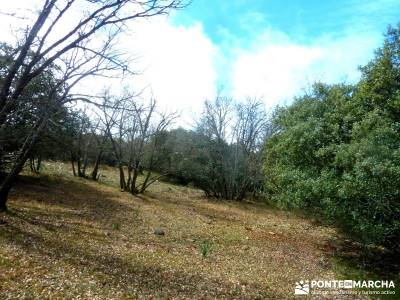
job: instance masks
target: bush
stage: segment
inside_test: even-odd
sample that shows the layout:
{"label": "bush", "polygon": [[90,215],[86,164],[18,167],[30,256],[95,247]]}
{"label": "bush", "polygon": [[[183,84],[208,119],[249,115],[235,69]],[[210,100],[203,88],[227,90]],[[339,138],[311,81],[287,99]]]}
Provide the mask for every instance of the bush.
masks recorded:
{"label": "bush", "polygon": [[375,59],[362,69],[362,78],[355,86],[315,84],[312,93],[299,98],[289,107],[278,109],[275,113],[273,119],[276,131],[266,144],[264,169],[266,177],[266,189],[272,200],[282,207],[307,209],[318,213],[319,217],[336,221],[348,232],[366,244],[372,243],[384,245],[394,250],[398,249],[400,232],[400,152],[400,27],[396,29],[389,29],[384,47],[377,51]]}

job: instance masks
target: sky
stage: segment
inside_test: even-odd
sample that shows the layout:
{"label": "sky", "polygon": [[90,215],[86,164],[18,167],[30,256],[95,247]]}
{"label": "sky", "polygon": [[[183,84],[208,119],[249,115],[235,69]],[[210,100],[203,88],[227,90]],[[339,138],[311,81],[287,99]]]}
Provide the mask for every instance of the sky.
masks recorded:
{"label": "sky", "polygon": [[[164,108],[170,110],[179,110],[183,116],[180,125],[189,124],[192,117],[196,117],[200,113],[204,99],[212,99],[219,92],[223,95],[242,101],[248,97],[263,99],[267,109],[272,109],[277,105],[285,105],[291,102],[294,96],[299,95],[309,88],[314,81],[323,81],[329,83],[354,82],[360,77],[358,66],[366,64],[373,56],[375,49],[382,45],[384,33],[387,25],[400,23],[400,0],[328,0],[322,1],[310,0],[193,0],[187,8],[173,12],[167,17],[153,18],[146,21],[130,25],[129,30],[121,39],[120,47],[137,57],[133,68],[140,71],[140,75],[118,84],[128,85],[135,89],[146,87]],[[23,7],[36,1],[15,0],[2,2],[1,9]],[[15,26],[0,16],[0,24],[4,38],[7,28]],[[85,88],[92,91],[102,88],[108,82],[92,81],[92,86]]]}
{"label": "sky", "polygon": [[179,107],[184,109],[185,113],[195,115],[200,111],[204,100],[213,98],[218,92],[241,101],[249,97],[256,97],[262,99],[268,109],[272,109],[277,105],[287,105],[292,101],[293,97],[302,93],[315,81],[323,81],[328,83],[355,82],[360,76],[358,67],[367,63],[374,56],[374,50],[382,45],[384,33],[388,25],[400,23],[400,0],[338,0],[334,1],[300,0],[194,0],[186,9],[173,13],[166,21],[152,22],[150,34],[145,30],[142,34],[152,36],[144,45],[148,47],[144,52],[149,67],[144,74],[152,84],[153,92],[161,101],[170,103],[171,107]]}

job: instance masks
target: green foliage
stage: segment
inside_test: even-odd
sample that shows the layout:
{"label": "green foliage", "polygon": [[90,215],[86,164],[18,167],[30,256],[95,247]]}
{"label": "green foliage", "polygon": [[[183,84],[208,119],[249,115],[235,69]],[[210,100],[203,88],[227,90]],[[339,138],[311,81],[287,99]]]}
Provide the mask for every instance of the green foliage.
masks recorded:
{"label": "green foliage", "polygon": [[376,52],[376,57],[369,64],[362,68],[362,78],[355,86],[315,84],[312,93],[297,99],[291,106],[276,110],[273,119],[275,132],[266,144],[264,169],[266,177],[266,189],[272,200],[282,207],[307,209],[318,213],[324,218],[337,221],[348,231],[365,243],[383,244],[392,249],[398,248],[398,238],[400,234],[400,70],[400,28],[389,28],[384,47]]}
{"label": "green foliage", "polygon": [[211,241],[207,240],[205,240],[200,242],[199,247],[200,253],[201,253],[203,258],[205,258],[210,255],[209,254],[212,249],[212,245]]}
{"label": "green foliage", "polygon": [[113,223],[111,226],[113,230],[120,230],[121,227],[119,223]]}
{"label": "green foliage", "polygon": [[[61,100],[64,90],[59,84],[57,76],[59,76],[59,68],[55,65],[51,65],[42,73],[29,81],[19,96],[17,101],[9,102],[11,103],[0,131],[0,173],[7,173],[14,165],[16,157],[20,154],[22,148],[31,138],[32,134],[43,120],[48,120],[47,125],[40,133],[39,138],[36,139],[36,149],[29,149],[33,156],[38,156],[42,153],[52,152],[50,150],[54,145],[53,141],[56,134],[67,113],[67,109]],[[0,88],[7,73],[14,62],[15,56],[18,50],[4,43],[0,43]]]}

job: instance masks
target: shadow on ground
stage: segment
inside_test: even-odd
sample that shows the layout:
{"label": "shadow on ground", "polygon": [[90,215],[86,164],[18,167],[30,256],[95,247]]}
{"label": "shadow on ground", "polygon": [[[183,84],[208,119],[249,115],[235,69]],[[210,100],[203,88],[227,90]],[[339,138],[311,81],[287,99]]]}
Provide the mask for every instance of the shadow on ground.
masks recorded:
{"label": "shadow on ground", "polygon": [[[33,216],[37,215],[40,216],[53,215],[55,212],[46,212],[41,206],[48,206],[62,210],[62,214],[67,218],[72,217],[97,221],[97,222],[104,223],[116,216],[122,211],[133,208],[128,206],[123,202],[118,200],[118,194],[112,192],[106,189],[98,189],[102,186],[92,181],[90,185],[85,179],[72,179],[59,177],[41,176],[21,176],[15,188],[11,191],[9,204],[11,212],[19,216],[18,212],[25,211],[24,206],[29,206],[29,211],[31,211]],[[17,205],[14,205],[14,199],[18,199]]]}
{"label": "shadow on ground", "polygon": [[[122,292],[121,298],[190,298],[196,295],[204,299],[258,299],[281,299],[285,297],[274,292],[270,293],[267,287],[254,283],[247,283],[245,294],[242,286],[216,278],[208,278],[199,273],[189,274],[178,268],[166,270],[164,262],[146,264],[146,260],[140,260],[113,249],[116,243],[121,243],[122,234],[116,232],[110,236],[104,233],[104,229],[111,230],[109,224],[135,207],[118,200],[118,192],[110,192],[108,188],[93,186],[97,183],[89,183],[74,179],[22,176],[11,194],[9,206],[11,210],[6,217],[6,223],[0,227],[0,242],[19,250],[23,258],[34,259],[29,263],[36,266],[47,263],[71,266],[82,275],[82,285],[87,277],[94,277],[97,291],[102,295],[112,295],[115,290]],[[75,296],[82,295],[82,291],[77,291]],[[0,289],[0,295],[5,292]],[[29,289],[28,285],[23,289]]]}

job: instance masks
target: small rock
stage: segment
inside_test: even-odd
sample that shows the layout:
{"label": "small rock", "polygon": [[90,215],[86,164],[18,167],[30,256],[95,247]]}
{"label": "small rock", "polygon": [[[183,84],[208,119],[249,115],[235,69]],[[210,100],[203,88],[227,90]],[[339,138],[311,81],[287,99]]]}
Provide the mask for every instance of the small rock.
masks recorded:
{"label": "small rock", "polygon": [[165,235],[165,231],[164,230],[160,228],[156,228],[154,231],[155,236],[156,235],[163,236]]}

